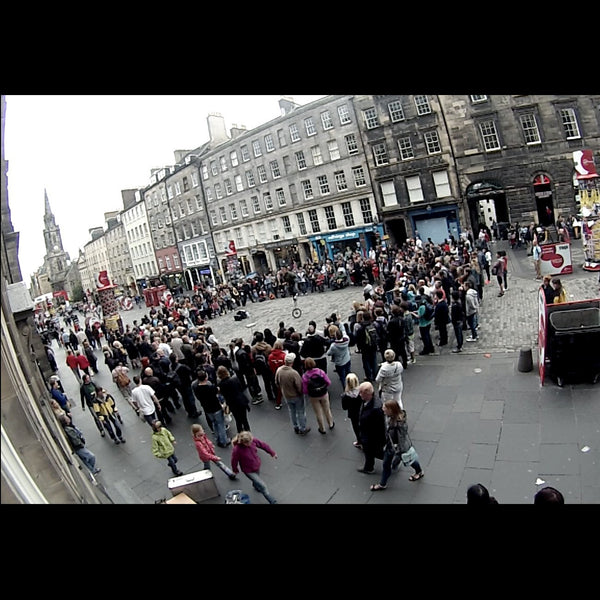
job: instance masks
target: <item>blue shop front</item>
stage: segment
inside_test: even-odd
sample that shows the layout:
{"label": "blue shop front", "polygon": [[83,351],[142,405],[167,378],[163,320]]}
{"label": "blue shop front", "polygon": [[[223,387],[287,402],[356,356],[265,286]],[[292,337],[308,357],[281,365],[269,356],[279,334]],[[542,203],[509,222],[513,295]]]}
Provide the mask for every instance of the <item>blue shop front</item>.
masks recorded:
{"label": "blue shop front", "polygon": [[345,254],[348,247],[353,252],[358,252],[364,256],[367,256],[370,249],[380,245],[384,234],[383,226],[379,224],[362,227],[354,228],[330,234],[310,236],[308,238],[313,247],[313,259],[319,261],[323,261],[329,258],[333,260],[337,254]]}
{"label": "blue shop front", "polygon": [[429,238],[438,245],[451,235],[458,241],[460,230],[459,210],[457,205],[434,206],[428,205],[422,209],[409,211],[408,214],[414,232],[418,234],[422,241],[426,243]]}

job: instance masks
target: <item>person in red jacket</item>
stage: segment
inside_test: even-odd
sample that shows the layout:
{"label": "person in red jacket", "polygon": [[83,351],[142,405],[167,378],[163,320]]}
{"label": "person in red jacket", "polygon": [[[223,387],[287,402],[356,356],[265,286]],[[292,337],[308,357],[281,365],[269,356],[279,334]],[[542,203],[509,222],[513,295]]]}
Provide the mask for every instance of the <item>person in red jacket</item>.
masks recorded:
{"label": "person in red jacket", "polygon": [[72,350],[67,350],[66,363],[73,373],[77,379],[77,380],[81,385],[82,380],[78,362],[77,358]]}
{"label": "person in red jacket", "polygon": [[198,424],[192,424],[191,429],[192,437],[199,457],[203,463],[203,469],[210,469],[210,463],[213,462],[228,476],[230,480],[236,480],[237,478],[234,472],[222,461],[220,457],[215,454],[214,445],[205,432],[202,426]]}
{"label": "person in red jacket", "polygon": [[241,431],[232,440],[233,448],[231,458],[231,465],[234,473],[238,473],[240,469],[252,482],[254,489],[263,495],[271,505],[276,503],[275,498],[270,494],[266,484],[260,477],[260,473],[261,460],[258,454],[259,448],[270,454],[273,458],[277,459],[277,454],[267,443],[256,438],[248,431]]}
{"label": "person in red jacket", "polygon": [[[276,340],[273,345],[273,348],[269,354],[267,361],[273,375],[275,375],[279,367],[285,364],[286,351],[283,348],[283,342],[280,340]],[[277,386],[275,386],[277,393],[275,402],[277,407],[282,405],[282,390]]]}
{"label": "person in red jacket", "polygon": [[75,355],[79,369],[85,373],[91,376],[90,369],[90,363],[86,355],[81,353],[80,351],[75,351]]}

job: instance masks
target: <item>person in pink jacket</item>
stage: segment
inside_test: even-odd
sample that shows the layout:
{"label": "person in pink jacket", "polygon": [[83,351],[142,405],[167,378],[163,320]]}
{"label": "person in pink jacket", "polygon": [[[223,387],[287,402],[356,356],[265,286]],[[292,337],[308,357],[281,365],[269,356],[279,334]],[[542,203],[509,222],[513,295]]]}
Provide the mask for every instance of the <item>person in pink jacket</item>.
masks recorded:
{"label": "person in pink jacket", "polygon": [[234,472],[222,461],[220,457],[215,454],[214,449],[214,445],[205,432],[202,426],[198,424],[194,424],[191,428],[192,437],[200,459],[204,464],[204,469],[210,469],[210,463],[213,462],[228,476],[230,480],[236,480],[237,478]]}
{"label": "person in pink jacket", "polygon": [[273,458],[277,459],[277,454],[267,443],[256,438],[248,431],[242,431],[233,438],[232,442],[233,448],[231,458],[231,465],[234,473],[238,473],[240,469],[252,482],[254,489],[263,495],[270,504],[275,504],[276,500],[270,494],[266,484],[260,477],[260,473],[261,460],[258,454],[259,448],[270,454]]}

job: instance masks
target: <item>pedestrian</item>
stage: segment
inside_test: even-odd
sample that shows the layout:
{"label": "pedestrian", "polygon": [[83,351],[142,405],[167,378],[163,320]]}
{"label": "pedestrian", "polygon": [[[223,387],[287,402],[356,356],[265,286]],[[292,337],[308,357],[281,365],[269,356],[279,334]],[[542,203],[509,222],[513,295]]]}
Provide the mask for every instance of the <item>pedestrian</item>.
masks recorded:
{"label": "pedestrian", "polygon": [[208,423],[213,432],[216,436],[218,447],[226,447],[231,443],[227,435],[224,412],[218,388],[210,381],[206,372],[202,369],[198,369],[196,373],[196,379],[192,384],[192,390],[196,399],[199,401],[203,409]]}
{"label": "pedestrian", "polygon": [[404,312],[401,306],[394,303],[391,307],[391,316],[387,324],[387,334],[389,341],[390,348],[394,351],[396,356],[402,363],[404,369],[406,369],[408,363],[407,352],[406,323],[404,317]]}
{"label": "pedestrian", "polygon": [[[407,438],[406,430],[406,423],[402,419],[403,410],[399,407],[398,403],[392,400],[388,400],[383,403],[383,412],[385,416],[385,443],[383,457],[382,473],[379,483],[370,486],[370,491],[378,491],[386,489],[388,480],[392,473],[399,465],[402,459],[401,457],[402,453],[408,451],[412,444]],[[422,477],[423,472],[417,460],[412,463],[416,473],[420,473],[418,478]]]}
{"label": "pedestrian", "polygon": [[61,424],[65,432],[68,443],[74,452],[79,456],[86,467],[95,475],[100,473],[101,469],[96,467],[96,456],[85,446],[86,442],[82,432],[74,426],[68,416],[64,415],[60,419]]}
{"label": "pedestrian", "polygon": [[413,314],[407,301],[402,301],[400,305],[403,311],[406,334],[406,346],[407,360],[410,355],[410,364],[416,364],[414,336],[414,328],[415,322]]}
{"label": "pedestrian", "polygon": [[118,411],[114,397],[103,388],[98,386],[93,407],[93,409],[98,419],[113,441],[117,445],[127,442],[123,437],[119,423],[122,423],[122,419]]}
{"label": "pedestrian", "polygon": [[[158,363],[156,366],[157,372],[161,374],[162,380],[155,373],[152,367],[146,367],[143,372],[141,381],[143,385],[147,385],[154,391],[159,403],[156,409],[156,419],[161,420],[164,424],[169,425],[173,420],[169,413],[175,413],[175,408],[170,401],[168,394],[168,384],[164,383],[166,378]],[[176,391],[173,393],[178,397]]]}
{"label": "pedestrian", "polygon": [[[268,357],[268,364],[274,378],[278,369],[285,364],[286,351],[283,348],[283,341],[279,339],[276,339],[272,346],[272,349]],[[282,399],[282,392],[280,387],[274,382],[276,393],[275,405],[281,405]]]}
{"label": "pedestrian", "polygon": [[70,410],[71,408],[71,404],[68,398],[64,392],[61,388],[60,381],[57,377],[56,379],[51,378],[50,383],[51,388],[50,392],[51,396],[59,405],[62,410],[71,418]]}
{"label": "pedestrian", "polygon": [[269,356],[273,349],[271,345],[264,340],[264,333],[257,331],[254,337],[254,344],[251,348],[251,355],[256,374],[262,377],[265,390],[269,401],[275,404],[275,409],[281,410],[281,401],[277,404],[277,392],[274,380],[274,375],[268,363]]}
{"label": "pedestrian", "polygon": [[326,420],[330,430],[333,430],[335,424],[331,410],[328,390],[331,384],[331,381],[326,372],[316,366],[316,362],[313,358],[309,357],[304,360],[305,373],[302,376],[302,391],[309,398],[318,423],[318,429],[321,434],[325,434],[324,423]]}
{"label": "pedestrian", "polygon": [[236,480],[237,478],[234,472],[224,463],[220,457],[215,454],[213,444],[206,434],[202,426],[198,424],[194,424],[191,426],[192,438],[200,459],[203,463],[203,468],[210,470],[210,463],[213,462],[228,476],[230,480]]}
{"label": "pedestrian", "polygon": [[466,503],[469,505],[491,505],[498,504],[497,500],[492,496],[490,496],[489,492],[486,487],[479,483],[470,486],[467,491],[467,498]]}
{"label": "pedestrian", "polygon": [[171,371],[176,374],[178,383],[176,383],[177,390],[181,396],[188,418],[196,419],[200,416],[197,407],[192,389],[192,383],[194,379],[194,373],[191,368],[177,358],[176,353],[172,352],[169,357]]}
{"label": "pedestrian", "polygon": [[78,350],[74,352],[80,371],[91,376],[90,368],[91,366],[89,361],[84,352],[83,354]]}
{"label": "pedestrian", "polygon": [[73,352],[77,351],[79,346],[79,340],[75,332],[71,329],[69,331],[69,341],[70,345],[73,350]]}
{"label": "pedestrian", "polygon": [[131,385],[131,381],[129,375],[129,368],[124,365],[120,360],[117,365],[113,370],[111,374],[113,380],[124,399],[132,406]]}
{"label": "pedestrian", "polygon": [[448,344],[448,339],[447,326],[450,320],[449,317],[449,307],[445,297],[444,291],[439,289],[435,291],[436,301],[434,307],[434,326],[439,334],[439,339],[438,346],[442,347]]}
{"label": "pedestrian", "polygon": [[[366,310],[362,312],[362,321],[356,331],[356,346],[360,352],[364,372],[366,380],[370,381],[374,381],[377,373],[377,354],[380,348],[379,336],[369,311]],[[359,322],[357,317],[357,324]]]}
{"label": "pedestrian", "polygon": [[503,277],[504,291],[508,291],[508,256],[506,251],[500,251],[499,254],[502,262],[503,268],[502,275]]}
{"label": "pedestrian", "polygon": [[257,449],[261,449],[269,454],[275,459],[277,459],[277,454],[267,443],[256,438],[248,431],[241,431],[232,440],[233,448],[231,458],[232,471],[236,474],[241,470],[248,479],[250,479],[255,490],[263,495],[270,504],[275,504],[276,500],[270,493],[265,482],[261,479],[260,473],[261,460]]}
{"label": "pedestrian", "polygon": [[302,379],[298,372],[292,367],[296,357],[294,353],[288,353],[285,357],[284,364],[277,369],[274,379],[277,386],[286,402],[292,425],[296,434],[305,435],[312,429],[306,426],[307,422],[305,402]]}
{"label": "pedestrian", "polygon": [[492,268],[492,275],[495,275],[498,283],[499,289],[498,297],[504,296],[504,262],[501,256],[501,251],[498,251],[496,260]]}
{"label": "pedestrian", "polygon": [[359,395],[362,401],[359,417],[359,425],[360,441],[364,454],[364,464],[362,468],[356,469],[360,472],[367,474],[374,474],[375,458],[382,459],[385,442],[385,420],[381,400],[375,396],[373,384],[369,381],[365,381],[359,385]]}
{"label": "pedestrian", "polygon": [[96,400],[97,393],[100,388],[97,384],[92,381],[90,375],[84,373],[80,391],[81,407],[84,412],[87,407],[102,438],[105,437],[105,430],[101,421],[99,420],[97,412],[94,407]]}
{"label": "pedestrian", "polygon": [[132,401],[144,420],[151,426],[157,417],[156,412],[160,407],[159,401],[152,387],[146,384],[143,384],[139,376],[135,375],[133,379],[135,386],[132,391]]}
{"label": "pedestrian", "polygon": [[468,342],[474,342],[478,340],[478,334],[477,330],[478,324],[479,300],[478,295],[475,289],[473,289],[471,282],[467,280],[463,283],[466,290],[465,299],[465,311],[468,325],[471,331],[471,336],[466,338]]}
{"label": "pedestrian", "polygon": [[560,303],[564,303],[568,302],[567,292],[561,282],[560,278],[556,277],[551,281],[554,292],[554,296],[553,301],[554,304]]}
{"label": "pedestrian", "polygon": [[300,350],[300,357],[305,360],[310,357],[314,360],[318,368],[327,373],[327,352],[329,344],[329,340],[322,335],[317,330],[316,321],[312,320],[310,322]]}
{"label": "pedestrian", "polygon": [[152,423],[153,430],[152,435],[152,452],[155,457],[161,459],[166,459],[169,466],[175,476],[180,476],[184,474],[177,466],[178,459],[175,453],[175,448],[176,440],[172,433],[162,425],[161,421],[157,420]]}
{"label": "pedestrian", "polygon": [[65,361],[68,366],[71,370],[79,383],[81,384],[82,379],[77,358],[72,350],[67,350],[66,361]]}
{"label": "pedestrian", "polygon": [[328,331],[331,342],[326,354],[332,358],[334,365],[334,369],[337,373],[343,388],[347,376],[351,369],[351,356],[349,348],[349,336],[343,332],[340,328],[334,325],[330,325]]}
{"label": "pedestrian", "polygon": [[425,292],[424,288],[420,286],[419,291],[420,300],[417,303],[418,307],[417,311],[413,311],[413,315],[418,318],[418,323],[420,335],[423,344],[423,348],[419,353],[419,355],[427,355],[436,353],[431,337],[431,324],[433,323],[434,311],[434,307],[430,297]]}
{"label": "pedestrian", "polygon": [[541,270],[541,257],[542,251],[537,239],[536,237],[533,241],[532,254],[536,276],[535,279],[542,279]]}
{"label": "pedestrian", "polygon": [[404,408],[402,400],[403,382],[402,375],[404,368],[401,362],[396,359],[395,352],[391,349],[387,349],[384,353],[384,361],[380,367],[375,380],[375,385],[378,386],[378,391],[383,402],[389,400],[393,400],[397,402],[400,408]]}
{"label": "pedestrian", "polygon": [[248,413],[250,410],[250,401],[244,392],[240,380],[225,367],[222,365],[217,368],[217,386],[232,414],[236,424],[237,432],[246,431],[250,431],[250,425],[248,419]]}
{"label": "pedestrian", "polygon": [[247,388],[252,398],[252,405],[262,404],[263,400],[262,393],[254,367],[252,363],[250,347],[245,345],[242,338],[236,338],[232,350],[234,356],[238,366],[236,373],[243,390]]}
{"label": "pedestrian", "polygon": [[550,486],[546,486],[538,491],[535,495],[533,505],[564,505],[564,498],[562,493],[558,490]]}
{"label": "pedestrian", "polygon": [[458,353],[462,352],[463,342],[463,324],[465,317],[463,305],[460,296],[460,292],[457,290],[452,290],[452,301],[450,309],[452,326],[455,334],[456,346],[452,350],[453,353]]}
{"label": "pedestrian", "polygon": [[58,372],[58,365],[57,365],[55,353],[50,342],[50,343],[44,345],[45,350],[47,358],[51,368],[54,373]]}
{"label": "pedestrian", "polygon": [[342,409],[347,411],[348,418],[350,419],[355,438],[353,444],[356,448],[361,449],[359,422],[360,410],[363,401],[359,395],[359,379],[357,375],[351,372],[347,375],[344,390],[341,399],[341,403]]}
{"label": "pedestrian", "polygon": [[552,279],[552,275],[544,275],[542,279],[541,289],[544,294],[546,305],[553,304],[555,295],[555,291],[551,283]]}

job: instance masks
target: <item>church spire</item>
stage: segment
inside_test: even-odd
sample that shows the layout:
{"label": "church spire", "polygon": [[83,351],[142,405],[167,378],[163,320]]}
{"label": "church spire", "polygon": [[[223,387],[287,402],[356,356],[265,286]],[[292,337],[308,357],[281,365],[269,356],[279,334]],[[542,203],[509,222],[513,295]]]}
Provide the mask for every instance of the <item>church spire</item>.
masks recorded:
{"label": "church spire", "polygon": [[45,214],[48,215],[52,213],[50,206],[46,188],[44,189],[45,203]]}

